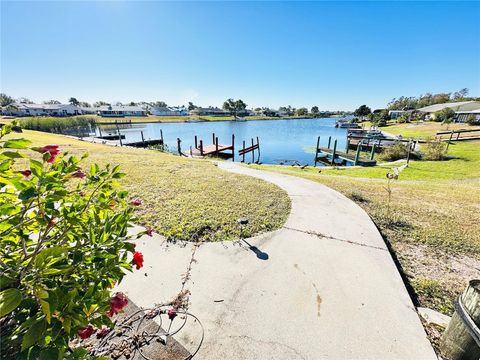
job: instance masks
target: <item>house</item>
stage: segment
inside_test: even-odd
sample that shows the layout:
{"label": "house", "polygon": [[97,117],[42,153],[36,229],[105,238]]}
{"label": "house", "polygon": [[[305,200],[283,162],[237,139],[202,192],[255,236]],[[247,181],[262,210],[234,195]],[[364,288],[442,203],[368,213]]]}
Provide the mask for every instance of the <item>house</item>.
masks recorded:
{"label": "house", "polygon": [[480,108],[480,101],[467,101],[463,102],[458,102],[438,104],[432,105],[418,109],[418,111],[425,114],[427,119],[431,119],[435,117],[434,113],[443,109],[448,108],[452,109],[456,114],[455,118],[455,122],[465,122],[469,115],[477,116],[477,120],[478,119]]}
{"label": "house", "polygon": [[230,112],[224,110],[217,107],[212,107],[204,108],[198,107],[190,111],[190,115],[205,116],[226,116],[230,115]]}
{"label": "house", "polygon": [[79,115],[83,113],[80,107],[69,104],[37,104],[19,103],[15,103],[13,107],[10,110],[4,111],[4,115],[21,116],[68,116]]}
{"label": "house", "polygon": [[405,114],[410,114],[415,110],[411,109],[407,109],[409,110],[390,110],[388,113],[390,117],[390,119],[394,120],[404,115]]}
{"label": "house", "polygon": [[181,106],[176,107],[154,107],[150,108],[150,112],[152,115],[159,116],[187,116],[189,115],[189,111],[183,106]]}
{"label": "house", "polygon": [[106,105],[98,108],[97,111],[97,115],[104,117],[115,117],[136,116],[147,116],[147,111],[138,106],[128,106]]}

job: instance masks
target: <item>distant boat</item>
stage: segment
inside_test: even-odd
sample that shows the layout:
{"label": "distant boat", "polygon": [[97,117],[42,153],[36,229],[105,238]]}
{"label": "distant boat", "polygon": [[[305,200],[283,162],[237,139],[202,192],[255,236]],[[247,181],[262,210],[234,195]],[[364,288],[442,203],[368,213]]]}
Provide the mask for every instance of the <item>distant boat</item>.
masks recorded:
{"label": "distant boat", "polygon": [[340,121],[336,121],[335,126],[337,128],[338,128],[357,129],[361,127],[356,123],[352,123],[346,120],[338,120]]}

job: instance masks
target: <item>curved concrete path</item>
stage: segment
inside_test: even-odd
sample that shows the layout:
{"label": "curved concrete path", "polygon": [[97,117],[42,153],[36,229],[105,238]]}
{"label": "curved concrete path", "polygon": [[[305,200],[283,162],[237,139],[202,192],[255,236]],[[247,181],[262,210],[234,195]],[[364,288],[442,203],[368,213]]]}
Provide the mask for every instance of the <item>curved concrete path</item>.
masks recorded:
{"label": "curved concrete path", "polygon": [[[378,230],[365,212],[349,199],[321,184],[295,177],[251,169],[228,162],[219,162],[218,166],[225,170],[256,177],[274,183],[287,191],[292,200],[292,211],[285,225],[281,230],[246,240],[251,247],[242,242],[207,243],[196,249],[190,282],[186,286],[191,292],[190,311],[199,317],[205,327],[205,341],[196,359],[387,359],[432,360],[437,359],[393,261]],[[136,248],[144,253],[146,268],[127,276],[119,287],[138,305],[146,307],[169,299],[180,290],[181,277],[190,262],[193,245],[169,245],[159,236],[152,238],[142,238]],[[190,324],[175,338],[189,349],[198,341],[200,332],[197,324]]]}

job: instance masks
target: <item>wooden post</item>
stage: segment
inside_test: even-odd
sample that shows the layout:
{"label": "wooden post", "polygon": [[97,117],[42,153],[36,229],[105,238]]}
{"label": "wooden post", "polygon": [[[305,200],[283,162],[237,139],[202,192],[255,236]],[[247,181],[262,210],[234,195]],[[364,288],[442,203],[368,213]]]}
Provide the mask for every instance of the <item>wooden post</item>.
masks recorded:
{"label": "wooden post", "polygon": [[257,141],[257,149],[258,153],[257,158],[257,163],[259,163],[260,155],[260,150],[259,139],[260,138],[256,137]]}
{"label": "wooden post", "polygon": [[236,135],[232,134],[232,160],[234,163],[235,155],[235,136]]}
{"label": "wooden post", "polygon": [[242,162],[245,163],[245,139],[243,142],[243,155]]}
{"label": "wooden post", "polygon": [[203,140],[200,140],[200,155],[203,156]]}
{"label": "wooden post", "polygon": [[161,128],[160,131],[160,136],[162,144],[163,146],[164,143],[163,132]]}
{"label": "wooden post", "polygon": [[197,135],[195,135],[194,140],[194,145],[197,150],[198,148],[198,143],[197,140],[198,142]]}
{"label": "wooden post", "polygon": [[212,144],[215,144],[216,138],[215,133],[212,133]]}
{"label": "wooden post", "polygon": [[458,140],[460,135],[460,131],[458,131],[457,134],[456,140]]}
{"label": "wooden post", "polygon": [[331,141],[331,136],[329,136],[328,141],[328,146],[327,144],[328,149],[330,149]]}
{"label": "wooden post", "polygon": [[143,146],[145,147],[145,142],[144,138],[143,131],[141,131],[141,135],[142,141]]}
{"label": "wooden post", "polygon": [[373,160],[375,155],[376,146],[375,142],[372,146],[370,160]]}
{"label": "wooden post", "polygon": [[407,156],[407,164],[409,164],[410,156],[411,148],[411,144],[409,141],[408,145]]}
{"label": "wooden post", "polygon": [[177,148],[179,155],[182,155],[181,148],[181,139],[179,138],[177,138]]}
{"label": "wooden post", "polygon": [[254,156],[255,152],[253,148],[254,144],[254,141],[252,137],[251,141],[252,147],[252,163],[254,163]]}
{"label": "wooden post", "polygon": [[448,149],[454,133],[454,132],[452,129],[450,136],[450,137],[447,144],[446,151],[447,153],[448,151]]}
{"label": "wooden post", "polygon": [[214,141],[215,147],[215,155],[218,156],[218,137],[215,137]]}
{"label": "wooden post", "polygon": [[334,165],[334,163],[336,152],[337,143],[337,139],[335,139],[334,142],[332,156],[331,165]]}
{"label": "wooden post", "polygon": [[320,140],[320,136],[317,137],[317,142],[315,156],[314,163],[314,167],[316,167],[317,163],[318,155]]}
{"label": "wooden post", "polygon": [[359,158],[361,149],[361,143],[359,142],[357,146],[356,154],[355,156],[354,165],[356,166],[358,163]]}
{"label": "wooden post", "polygon": [[191,147],[190,145],[190,157],[193,157],[192,145]]}
{"label": "wooden post", "polygon": [[117,121],[115,121],[116,126],[119,138],[120,146],[123,146],[121,135],[119,127]]}
{"label": "wooden post", "polygon": [[101,138],[102,136],[101,127],[98,125],[99,135]]}
{"label": "wooden post", "polygon": [[348,154],[350,145],[350,137],[347,137],[346,147],[345,149],[345,153]]}
{"label": "wooden post", "polygon": [[455,305],[455,312],[452,317],[449,324],[442,337],[440,343],[440,348],[443,355],[452,360],[476,360],[480,359],[480,331],[477,326],[480,322],[480,280],[471,280],[468,286]]}

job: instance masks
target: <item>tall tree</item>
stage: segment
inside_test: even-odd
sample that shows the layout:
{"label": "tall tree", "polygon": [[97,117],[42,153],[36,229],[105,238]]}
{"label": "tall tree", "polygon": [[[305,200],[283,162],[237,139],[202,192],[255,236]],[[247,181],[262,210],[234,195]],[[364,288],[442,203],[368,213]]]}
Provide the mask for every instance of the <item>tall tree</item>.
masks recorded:
{"label": "tall tree", "polygon": [[237,114],[242,111],[246,109],[247,105],[240,99],[236,100],[236,101],[231,98],[230,98],[225,101],[223,105],[223,109],[230,112],[234,117],[235,121],[237,118]]}
{"label": "tall tree", "polygon": [[61,104],[61,102],[57,100],[46,100],[48,101],[43,101],[44,104],[53,105],[57,104]]}
{"label": "tall tree", "polygon": [[0,93],[0,109],[2,113],[6,112],[10,112],[14,110],[18,109],[18,108],[15,103],[15,100],[11,97],[3,93]]}
{"label": "tall tree", "polygon": [[69,102],[71,105],[78,106],[80,103],[76,98],[72,97],[69,100]]}
{"label": "tall tree", "polygon": [[79,106],[87,108],[90,108],[91,107],[90,103],[83,101],[79,103]]}
{"label": "tall tree", "polygon": [[308,113],[308,109],[304,107],[300,107],[302,108],[298,108],[295,113],[296,113],[297,116],[306,116]]}
{"label": "tall tree", "polygon": [[311,111],[312,115],[317,116],[318,116],[320,112],[319,113],[319,109],[318,106],[313,106],[311,109]]}
{"label": "tall tree", "polygon": [[158,108],[162,108],[167,107],[167,106],[166,102],[162,101],[156,101],[154,104],[154,106]]}
{"label": "tall tree", "polygon": [[190,111],[195,109],[199,107],[195,105],[194,106],[193,102],[188,102],[188,110]]}
{"label": "tall tree", "polygon": [[110,105],[106,102],[102,101],[98,101],[93,104],[94,107],[98,107],[108,105]]}
{"label": "tall tree", "polygon": [[32,102],[30,99],[23,97],[22,97],[18,99],[17,102],[23,104],[33,104],[33,100]]}
{"label": "tall tree", "polygon": [[361,105],[359,108],[354,111],[354,115],[357,116],[366,116],[371,113],[371,109],[367,106],[365,105]]}

